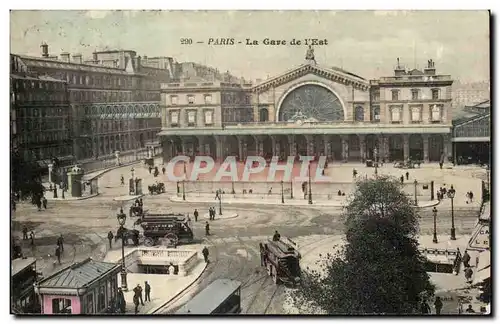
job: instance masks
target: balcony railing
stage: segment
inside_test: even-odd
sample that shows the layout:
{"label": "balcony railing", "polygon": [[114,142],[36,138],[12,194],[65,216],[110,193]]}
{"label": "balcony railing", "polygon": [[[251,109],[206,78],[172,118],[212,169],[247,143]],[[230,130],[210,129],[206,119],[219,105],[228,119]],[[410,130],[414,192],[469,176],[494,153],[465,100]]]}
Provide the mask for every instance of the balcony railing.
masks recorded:
{"label": "balcony railing", "polygon": [[[381,77],[378,81],[377,83],[392,82],[399,82],[418,81],[422,82],[427,81],[450,81],[452,80],[451,75],[403,75],[401,76],[385,77]],[[371,83],[375,85],[375,82]]]}

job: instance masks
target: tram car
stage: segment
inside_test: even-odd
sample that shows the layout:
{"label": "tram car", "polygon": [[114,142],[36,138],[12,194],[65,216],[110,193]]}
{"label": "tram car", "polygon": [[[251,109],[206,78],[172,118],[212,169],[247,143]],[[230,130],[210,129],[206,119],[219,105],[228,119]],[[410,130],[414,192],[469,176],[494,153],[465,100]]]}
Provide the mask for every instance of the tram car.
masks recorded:
{"label": "tram car", "polygon": [[277,240],[279,241],[268,240],[269,241],[260,244],[261,263],[266,268],[268,273],[276,284],[282,283],[294,286],[300,283],[300,279],[301,273],[299,261],[301,256],[292,243],[285,240]]}
{"label": "tram car", "polygon": [[135,225],[139,225],[143,228],[144,244],[147,246],[157,245],[164,242],[167,246],[175,247],[180,244],[184,244],[192,242],[194,238],[193,232],[189,225],[185,216],[181,214],[154,214],[144,213],[142,217],[135,222]]}

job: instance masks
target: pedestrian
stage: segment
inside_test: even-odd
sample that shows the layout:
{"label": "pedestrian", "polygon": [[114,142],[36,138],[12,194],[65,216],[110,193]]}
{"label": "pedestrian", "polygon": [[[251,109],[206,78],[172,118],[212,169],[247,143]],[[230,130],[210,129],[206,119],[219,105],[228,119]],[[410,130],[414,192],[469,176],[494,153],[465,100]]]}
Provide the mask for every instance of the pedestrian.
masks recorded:
{"label": "pedestrian", "polygon": [[63,237],[61,233],[57,240],[57,244],[60,248],[61,249],[61,253],[65,252],[64,251],[64,246]]}
{"label": "pedestrian", "polygon": [[441,314],[441,310],[443,306],[443,304],[440,297],[438,296],[437,296],[434,303],[435,308],[436,312],[436,315],[440,315]]}
{"label": "pedestrian", "polygon": [[467,309],[464,311],[467,313],[475,313],[474,309],[473,309],[471,304],[469,304]]}
{"label": "pedestrian", "polygon": [[220,199],[220,195],[219,197],[220,193],[220,191],[219,188],[216,192],[215,199],[214,200]]}
{"label": "pedestrian", "polygon": [[209,236],[210,234],[210,227],[208,222],[206,222],[205,230],[206,234],[206,236]]}
{"label": "pedestrian", "polygon": [[43,197],[42,200],[42,204],[44,209],[47,209],[47,201],[46,197]]}
{"label": "pedestrian", "polygon": [[472,283],[472,279],[473,271],[471,267],[467,267],[465,270],[465,275],[466,281],[468,284]]}
{"label": "pedestrian", "polygon": [[430,314],[431,312],[431,310],[429,306],[425,300],[423,300],[420,307],[421,309],[421,313],[424,314]]}
{"label": "pedestrian", "polygon": [[146,302],[151,301],[150,295],[151,289],[151,287],[147,281],[145,281],[145,300]]}
{"label": "pedestrian", "polygon": [[28,240],[28,230],[26,226],[23,226],[22,232],[23,234],[23,240]]}
{"label": "pedestrian", "polygon": [[356,178],[357,174],[357,170],[355,169],[353,169],[352,175],[353,173],[353,178]]}
{"label": "pedestrian", "polygon": [[407,171],[405,175],[406,175],[406,180],[409,180],[409,172]]}
{"label": "pedestrian", "polygon": [[34,247],[35,245],[35,235],[34,231],[32,231],[30,232],[31,246]]}
{"label": "pedestrian", "polygon": [[209,220],[212,220],[212,207],[209,207],[209,211],[208,209],[209,215]]}
{"label": "pedestrian", "polygon": [[212,207],[212,220],[215,220],[216,214],[216,208],[214,207]]}
{"label": "pedestrian", "polygon": [[151,174],[152,173],[152,169],[153,169],[150,165],[149,168],[149,173]]}
{"label": "pedestrian", "polygon": [[401,184],[405,183],[404,182],[404,177],[405,176],[401,175],[400,180]]}
{"label": "pedestrian", "polygon": [[197,222],[199,213],[198,212],[196,208],[194,211],[194,214],[195,222]]}
{"label": "pedestrian", "polygon": [[124,177],[122,174],[120,180],[121,181],[121,185],[125,185],[124,178]]}
{"label": "pedestrian", "polygon": [[138,314],[139,302],[139,298],[135,295],[134,294],[133,300],[134,306],[135,304],[135,308],[134,310],[135,314]]}
{"label": "pedestrian", "polygon": [[463,257],[462,258],[463,263],[466,268],[470,267],[470,260],[471,258],[467,251],[467,249],[464,253]]}
{"label": "pedestrian", "polygon": [[109,243],[110,250],[112,247],[112,241],[114,237],[113,233],[111,232],[113,231],[109,231],[107,236]]}
{"label": "pedestrian", "polygon": [[139,206],[142,207],[143,207],[143,201],[141,197],[139,200]]}
{"label": "pedestrian", "polygon": [[439,164],[441,170],[443,168],[443,164],[442,160]]}
{"label": "pedestrian", "polygon": [[55,254],[57,258],[58,263],[61,264],[61,251],[59,246],[57,246],[55,252]]}
{"label": "pedestrian", "polygon": [[162,174],[165,175],[166,169],[163,165],[162,170]]}
{"label": "pedestrian", "polygon": [[470,200],[472,204],[474,194],[472,193],[474,192],[470,191]]}
{"label": "pedestrian", "polygon": [[208,263],[209,262],[208,258],[209,254],[209,251],[207,247],[205,246],[202,251],[202,252],[204,259],[205,263]]}
{"label": "pedestrian", "polygon": [[42,211],[41,210],[42,205],[41,200],[38,196],[36,199],[36,205],[38,209],[38,211]]}
{"label": "pedestrian", "polygon": [[280,241],[280,235],[277,230],[276,230],[273,236],[272,240],[275,241]]}

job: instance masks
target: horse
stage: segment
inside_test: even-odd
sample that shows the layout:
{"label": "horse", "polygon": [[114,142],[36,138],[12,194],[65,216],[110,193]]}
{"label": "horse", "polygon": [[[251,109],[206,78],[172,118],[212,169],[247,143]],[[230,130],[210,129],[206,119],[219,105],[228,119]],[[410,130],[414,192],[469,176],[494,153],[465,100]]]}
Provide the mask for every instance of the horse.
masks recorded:
{"label": "horse", "polygon": [[126,246],[127,245],[129,244],[129,239],[132,239],[135,246],[139,245],[138,244],[139,232],[140,234],[139,230],[134,229],[130,230],[126,228],[123,227],[118,229],[116,234],[115,237],[115,242],[123,237],[123,240]]}

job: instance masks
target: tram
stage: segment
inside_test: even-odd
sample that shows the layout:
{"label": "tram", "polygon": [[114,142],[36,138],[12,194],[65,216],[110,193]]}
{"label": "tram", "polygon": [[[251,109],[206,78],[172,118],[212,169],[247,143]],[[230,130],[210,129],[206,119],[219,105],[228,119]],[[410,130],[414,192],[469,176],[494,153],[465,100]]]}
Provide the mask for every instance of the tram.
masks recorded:
{"label": "tram", "polygon": [[299,263],[301,256],[292,243],[288,240],[281,239],[277,241],[269,240],[264,243],[260,243],[260,251],[262,264],[266,269],[275,284],[283,283],[295,286],[300,283],[301,271]]}
{"label": "tram", "polygon": [[179,309],[177,311],[174,315],[193,315],[226,314],[239,314],[241,311],[241,282],[229,279],[217,279]]}

